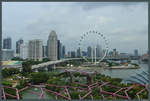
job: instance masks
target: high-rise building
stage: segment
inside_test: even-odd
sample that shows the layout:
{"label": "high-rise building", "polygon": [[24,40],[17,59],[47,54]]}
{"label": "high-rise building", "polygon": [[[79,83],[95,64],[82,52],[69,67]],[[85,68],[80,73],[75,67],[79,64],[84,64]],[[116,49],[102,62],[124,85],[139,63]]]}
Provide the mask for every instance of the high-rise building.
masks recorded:
{"label": "high-rise building", "polygon": [[92,50],[91,46],[88,46],[87,51],[87,56],[90,57],[92,56]]}
{"label": "high-rise building", "polygon": [[110,51],[109,54],[110,57],[114,56],[113,55],[113,51]]}
{"label": "high-rise building", "polygon": [[2,49],[2,60],[6,60],[4,61],[11,60],[14,56],[14,50],[10,49]]}
{"label": "high-rise building", "polygon": [[43,58],[46,58],[47,56],[47,46],[42,46],[43,48]]}
{"label": "high-rise building", "polygon": [[31,40],[30,39],[29,44],[28,48],[29,47],[28,49],[28,53],[29,59],[32,59],[41,61],[43,58],[43,54],[42,50],[43,52],[42,47],[42,40],[36,39],[35,40]]}
{"label": "high-rise building", "polygon": [[16,53],[19,57],[20,55],[20,48],[22,43],[23,45],[23,39],[19,39],[16,43]]}
{"label": "high-rise building", "polygon": [[96,47],[96,57],[101,57],[102,55],[102,50],[100,45],[98,44]]}
{"label": "high-rise building", "polygon": [[77,50],[77,57],[81,57],[81,53],[80,46]]}
{"label": "high-rise building", "polygon": [[62,49],[62,58],[65,58],[65,46],[63,44]]}
{"label": "high-rise building", "polygon": [[82,56],[87,56],[87,52],[86,51],[82,51]]}
{"label": "high-rise building", "polygon": [[71,56],[71,52],[69,50],[67,56],[68,57],[70,58]]}
{"label": "high-rise building", "polygon": [[75,58],[76,56],[75,51],[71,51],[71,58]]}
{"label": "high-rise building", "polygon": [[48,46],[46,44],[46,57],[48,57]]}
{"label": "high-rise building", "polygon": [[58,40],[58,44],[57,47],[58,45],[57,50],[57,58],[59,61],[62,57],[62,45],[60,41],[61,40]]}
{"label": "high-rise building", "polygon": [[116,49],[113,49],[113,56],[116,57],[118,56],[118,51],[117,53]]}
{"label": "high-rise building", "polygon": [[55,60],[53,61],[57,60],[58,56],[57,58],[58,53],[57,55],[58,52],[57,51],[58,45],[57,36],[55,31],[51,31],[50,35],[49,35],[47,43],[48,51],[48,58],[51,60]]}
{"label": "high-rise building", "polygon": [[138,50],[136,48],[134,51],[134,56],[138,56]]}
{"label": "high-rise building", "polygon": [[11,49],[12,48],[11,44],[12,44],[11,40],[12,41],[10,37],[3,39],[3,49]]}
{"label": "high-rise building", "polygon": [[27,59],[28,57],[28,44],[26,43],[24,44],[20,44],[20,57],[23,59]]}

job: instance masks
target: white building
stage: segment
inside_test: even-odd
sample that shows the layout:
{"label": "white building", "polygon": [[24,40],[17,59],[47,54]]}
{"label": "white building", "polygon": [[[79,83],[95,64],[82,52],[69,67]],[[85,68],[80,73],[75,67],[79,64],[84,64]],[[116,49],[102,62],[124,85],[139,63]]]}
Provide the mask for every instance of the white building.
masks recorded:
{"label": "white building", "polygon": [[43,42],[42,44],[42,40],[36,39],[34,40],[30,40],[29,42],[28,49],[28,53],[29,59],[37,60],[41,61],[43,58],[43,54],[42,50],[43,52],[42,46]]}
{"label": "white building", "polygon": [[58,53],[57,51],[58,45],[57,36],[55,31],[51,31],[50,35],[49,35],[47,43],[48,51],[48,58],[51,60],[55,60],[53,61],[57,60],[58,55],[57,57]]}
{"label": "white building", "polygon": [[97,44],[96,49],[96,57],[102,57],[103,54],[101,45]]}
{"label": "white building", "polygon": [[2,49],[2,60],[6,60],[4,61],[11,60],[14,56],[14,50],[10,49]]}
{"label": "white building", "polygon": [[20,58],[25,59],[29,58],[28,57],[28,44],[26,42],[25,44],[21,44],[20,47]]}

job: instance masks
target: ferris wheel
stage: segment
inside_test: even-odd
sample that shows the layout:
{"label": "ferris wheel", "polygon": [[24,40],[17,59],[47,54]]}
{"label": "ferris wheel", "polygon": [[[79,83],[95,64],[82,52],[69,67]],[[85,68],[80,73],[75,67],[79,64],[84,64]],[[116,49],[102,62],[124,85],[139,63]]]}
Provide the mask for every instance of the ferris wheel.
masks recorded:
{"label": "ferris wheel", "polygon": [[[88,62],[90,62],[87,57],[88,56],[84,56],[82,55],[82,51],[83,43],[82,45],[83,41],[85,41],[89,35],[97,35],[98,40],[103,40],[104,43],[103,43],[105,47],[104,48],[105,51],[104,52],[103,56],[100,57],[100,59],[98,59],[98,63],[100,63],[106,56],[108,52],[108,41],[105,36],[101,33],[97,31],[96,31],[92,30],[94,31],[89,31],[83,34],[80,39],[79,42],[79,44],[77,45],[79,45],[81,57]],[[92,63],[96,63],[97,63],[97,59],[96,58],[97,58],[96,53],[96,47],[92,49],[92,51],[91,56],[92,54],[91,59],[92,57]],[[94,58],[94,54],[93,51],[95,51],[95,56]],[[94,60],[95,57],[95,61],[95,62],[93,60]],[[91,40],[90,41],[91,43]]]}

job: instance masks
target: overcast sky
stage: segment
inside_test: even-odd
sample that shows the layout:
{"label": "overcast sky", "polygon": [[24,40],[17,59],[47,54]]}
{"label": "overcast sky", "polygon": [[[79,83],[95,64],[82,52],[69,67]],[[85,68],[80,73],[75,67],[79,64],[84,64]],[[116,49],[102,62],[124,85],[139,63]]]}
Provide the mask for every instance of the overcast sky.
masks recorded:
{"label": "overcast sky", "polygon": [[[69,2],[71,3],[65,2],[41,2],[37,3],[33,2],[28,3],[22,2],[12,2],[14,3],[8,2],[2,2],[2,26],[3,38],[10,36],[12,39],[13,45],[13,49],[15,49],[15,43],[19,38],[23,38],[27,42],[32,39],[42,39],[45,46],[47,41],[49,34],[51,30],[55,30],[61,42],[65,45],[67,50],[72,50],[77,49],[79,41],[81,36],[88,31],[92,30],[96,30],[101,33],[107,38],[109,45],[109,50],[116,48],[120,52],[124,52],[133,53],[134,49],[138,49],[139,53],[143,53],[147,52],[148,46],[148,3],[112,3],[94,2],[96,3],[86,2],[82,3],[74,2]],[[85,43],[87,39],[91,42],[94,40],[89,37],[85,38]]]}

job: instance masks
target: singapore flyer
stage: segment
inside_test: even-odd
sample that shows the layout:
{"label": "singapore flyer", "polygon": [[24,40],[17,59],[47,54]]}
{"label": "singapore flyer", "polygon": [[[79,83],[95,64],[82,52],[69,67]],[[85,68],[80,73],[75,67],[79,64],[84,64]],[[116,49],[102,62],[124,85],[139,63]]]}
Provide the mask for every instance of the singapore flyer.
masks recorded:
{"label": "singapore flyer", "polygon": [[[93,64],[97,64],[101,62],[106,56],[108,52],[108,41],[105,36],[101,33],[97,31],[91,30],[93,31],[89,31],[83,34],[80,39],[79,42],[79,46],[81,54],[81,57],[89,63]],[[86,49],[87,47],[87,54],[84,54],[84,52]]]}

